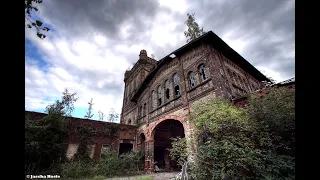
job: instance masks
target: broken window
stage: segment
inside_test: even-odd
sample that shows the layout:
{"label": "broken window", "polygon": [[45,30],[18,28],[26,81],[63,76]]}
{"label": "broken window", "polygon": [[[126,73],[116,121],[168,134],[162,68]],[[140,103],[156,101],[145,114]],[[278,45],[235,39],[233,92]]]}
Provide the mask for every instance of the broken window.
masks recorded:
{"label": "broken window", "polygon": [[147,115],[146,114],[146,103],[144,103],[143,110],[143,116]]}
{"label": "broken window", "polygon": [[199,67],[200,81],[202,82],[206,80],[207,78],[207,76],[205,72],[205,68],[204,64],[201,64]]}
{"label": "broken window", "polygon": [[161,86],[159,86],[158,89],[158,106],[161,106],[162,102],[162,95]]}
{"label": "broken window", "polygon": [[190,89],[194,87],[195,85],[194,72],[190,71],[192,72],[189,72],[188,79],[189,77],[189,83]]}
{"label": "broken window", "polygon": [[174,93],[175,97],[181,96],[180,95],[180,79],[177,73],[176,74],[175,73],[173,77],[174,85]]}
{"label": "broken window", "polygon": [[142,117],[142,106],[140,106],[138,110],[138,118]]}
{"label": "broken window", "polygon": [[170,98],[170,94],[169,85],[169,80],[166,80],[165,83],[165,88],[166,102],[169,102]]}

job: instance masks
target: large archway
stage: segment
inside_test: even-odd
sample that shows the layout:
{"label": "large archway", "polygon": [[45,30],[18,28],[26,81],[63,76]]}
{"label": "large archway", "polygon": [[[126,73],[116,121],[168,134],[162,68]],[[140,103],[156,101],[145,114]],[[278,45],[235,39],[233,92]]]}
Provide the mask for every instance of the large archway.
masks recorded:
{"label": "large archway", "polygon": [[185,134],[183,125],[180,121],[171,119],[167,119],[159,123],[154,129],[154,161],[156,164],[160,169],[171,170],[179,170],[180,168],[175,160],[171,160],[169,156],[169,153],[168,148],[171,148],[172,137],[185,137]]}

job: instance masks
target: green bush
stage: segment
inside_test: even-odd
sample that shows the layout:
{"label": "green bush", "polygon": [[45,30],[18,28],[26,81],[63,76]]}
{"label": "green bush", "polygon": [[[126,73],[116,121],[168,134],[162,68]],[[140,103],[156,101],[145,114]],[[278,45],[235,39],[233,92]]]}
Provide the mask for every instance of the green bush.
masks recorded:
{"label": "green bush", "polygon": [[88,157],[84,158],[82,155],[72,161],[68,163],[62,165],[62,174],[61,172],[63,178],[91,178],[95,176],[104,177],[110,177],[126,175],[134,173],[140,171],[138,170],[143,170],[144,161],[141,160],[144,156],[142,152],[138,151],[139,152],[131,152],[123,154],[119,156],[117,152],[113,150],[109,150],[103,152],[99,161],[95,162]]}
{"label": "green bush", "polygon": [[123,174],[122,170],[123,164],[120,163],[122,163],[118,158],[118,153],[115,151],[109,150],[111,151],[105,151],[101,156],[101,158],[95,167],[95,171],[96,175],[102,175],[107,177],[111,177],[116,175],[120,175]]}
{"label": "green bush", "polygon": [[196,128],[195,135],[197,146],[195,162],[191,167],[191,174],[194,179],[257,179],[294,179],[295,168],[294,147],[295,142],[294,135],[295,126],[294,119],[294,91],[279,88],[273,91],[262,99],[249,99],[249,109],[236,108],[224,100],[212,100],[196,105],[191,112],[189,119]]}
{"label": "green bush", "polygon": [[71,162],[63,164],[62,167],[62,172],[61,174],[62,178],[76,178],[89,177],[93,177],[95,174],[94,162],[86,159],[84,160],[80,159],[76,159]]}

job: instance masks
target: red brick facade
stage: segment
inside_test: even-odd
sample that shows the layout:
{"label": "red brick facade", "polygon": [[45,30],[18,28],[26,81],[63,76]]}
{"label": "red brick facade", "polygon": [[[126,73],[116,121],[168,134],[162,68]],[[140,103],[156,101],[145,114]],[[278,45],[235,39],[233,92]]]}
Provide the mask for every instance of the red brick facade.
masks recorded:
{"label": "red brick facade", "polygon": [[292,78],[291,79],[278,83],[266,88],[261,89],[251,93],[244,96],[238,97],[232,100],[232,104],[238,107],[244,107],[246,106],[248,102],[248,98],[251,97],[257,97],[262,98],[268,94],[273,88],[284,87],[288,88],[289,89],[295,89],[295,80],[296,79]]}
{"label": "red brick facade", "polygon": [[[159,164],[166,168],[170,168],[171,166],[168,154],[164,149],[168,146],[169,139],[173,134],[178,135],[185,136],[188,142],[191,133],[193,129],[192,125],[186,121],[187,116],[192,109],[193,105],[201,101],[205,101],[210,98],[221,97],[231,100],[249,93],[251,93],[263,87],[262,81],[268,81],[268,79],[220,39],[211,31],[173,52],[159,61],[148,57],[146,50],[141,50],[138,60],[131,70],[126,70],[124,81],[125,85],[123,103],[120,124],[116,125],[120,128],[120,133],[113,137],[96,136],[93,154],[94,159],[100,159],[102,145],[107,144],[111,145],[114,149],[119,151],[119,145],[122,143],[128,143],[133,145],[133,150],[143,150],[145,153],[145,170],[151,172],[154,168],[156,158]],[[76,118],[72,118],[68,143],[69,145],[68,150],[72,151],[71,145],[78,143],[76,128],[81,125],[90,125],[101,131],[110,126],[114,126],[114,124],[103,122]],[[246,99],[244,98],[233,101],[235,105],[241,105]],[[41,115],[31,112],[27,112],[34,116],[41,117]],[[260,93],[264,93],[269,90],[265,89]]]}
{"label": "red brick facade", "polygon": [[[73,145],[77,146],[79,142],[79,135],[76,129],[82,126],[87,127],[89,126],[92,127],[96,130],[96,134],[93,138],[94,145],[93,154],[92,158],[96,160],[100,159],[102,145],[106,145],[110,146],[113,150],[119,151],[119,147],[120,143],[130,143],[135,144],[136,127],[131,125],[111,123],[101,121],[91,120],[71,117],[70,121],[70,125],[68,128],[69,133],[67,144],[68,144],[67,149],[67,158],[71,147]],[[25,111],[25,115],[30,117],[33,120],[39,120],[48,114],[35,112]],[[111,132],[111,135],[106,136],[103,132],[107,129],[116,129],[120,132]],[[70,154],[70,159],[74,155],[75,151]],[[133,145],[133,150],[137,149]]]}
{"label": "red brick facade", "polygon": [[180,48],[162,59],[158,61],[148,57],[145,50],[141,51],[137,62],[130,71],[126,71],[124,80],[125,84],[124,97],[121,118],[121,124],[133,124],[139,126],[136,139],[142,134],[145,136],[145,168],[150,171],[153,169],[155,144],[154,136],[155,130],[161,123],[167,120],[175,120],[180,122],[184,129],[184,133],[187,140],[193,128],[185,120],[189,112],[192,111],[192,105],[200,101],[204,101],[209,98],[220,97],[231,99],[259,89],[263,86],[262,81],[268,81],[268,79],[238,54],[234,51],[212,32],[210,32]]}

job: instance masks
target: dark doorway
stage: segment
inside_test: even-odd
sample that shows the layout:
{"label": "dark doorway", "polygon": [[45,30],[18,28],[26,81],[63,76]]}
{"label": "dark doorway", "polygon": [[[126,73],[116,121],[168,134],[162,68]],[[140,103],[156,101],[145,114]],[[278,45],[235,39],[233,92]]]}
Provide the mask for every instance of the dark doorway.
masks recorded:
{"label": "dark doorway", "polygon": [[138,148],[139,150],[144,152],[145,150],[145,136],[142,132],[139,137],[138,146]]}
{"label": "dark doorway", "polygon": [[169,156],[169,151],[166,149],[171,148],[171,141],[173,141],[169,138],[176,137],[181,137],[181,138],[185,137],[184,130],[182,123],[176,120],[166,120],[162,122],[155,128],[154,143],[154,162],[156,162],[156,164],[160,169],[173,170],[180,170],[180,168],[175,160],[171,160]]}
{"label": "dark doorway", "polygon": [[132,151],[133,147],[133,144],[129,143],[120,143],[119,151],[119,155],[124,154],[122,153],[127,153],[131,151]]}

